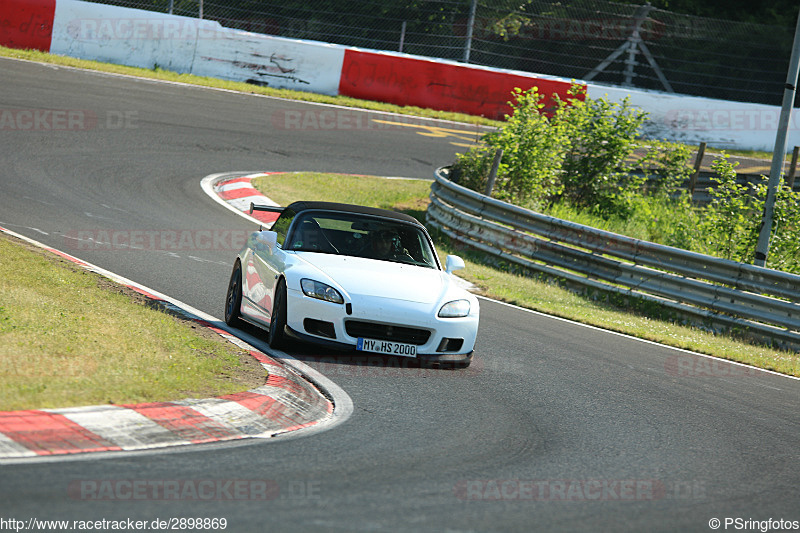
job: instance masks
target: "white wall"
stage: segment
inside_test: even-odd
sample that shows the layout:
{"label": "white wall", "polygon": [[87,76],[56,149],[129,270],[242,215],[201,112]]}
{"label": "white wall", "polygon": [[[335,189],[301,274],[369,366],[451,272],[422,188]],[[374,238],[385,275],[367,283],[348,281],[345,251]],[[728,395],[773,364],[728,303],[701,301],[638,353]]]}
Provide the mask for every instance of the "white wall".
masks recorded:
{"label": "white wall", "polygon": [[[598,85],[589,83],[588,95],[593,98],[606,97],[610,100],[619,101],[629,95],[631,104],[649,113],[649,120],[645,132],[649,138],[664,139],[692,144],[707,142],[712,148],[773,151],[780,113],[780,106],[736,102],[706,98]],[[789,150],[796,145],[800,145],[800,114],[796,108],[792,114],[788,139]],[[782,95],[776,95],[776,100],[782,99]]]}
{"label": "white wall", "polygon": [[196,75],[213,77],[236,81],[255,81],[272,87],[334,95],[338,94],[339,83],[346,47],[324,43],[280,38],[224,28],[215,32],[199,33],[192,71]]}
{"label": "white wall", "polygon": [[50,53],[152,69],[157,66],[168,70],[236,81],[256,80],[272,87],[293,89],[333,95],[337,94],[345,47],[310,41],[286,39],[224,28],[217,22],[73,0],[57,0]]}
{"label": "white wall", "polygon": [[[50,53],[150,69],[156,66],[181,73],[191,72],[200,24],[198,20],[139,10],[73,0],[58,0],[56,4]],[[203,26],[207,28],[220,25],[206,21]]]}

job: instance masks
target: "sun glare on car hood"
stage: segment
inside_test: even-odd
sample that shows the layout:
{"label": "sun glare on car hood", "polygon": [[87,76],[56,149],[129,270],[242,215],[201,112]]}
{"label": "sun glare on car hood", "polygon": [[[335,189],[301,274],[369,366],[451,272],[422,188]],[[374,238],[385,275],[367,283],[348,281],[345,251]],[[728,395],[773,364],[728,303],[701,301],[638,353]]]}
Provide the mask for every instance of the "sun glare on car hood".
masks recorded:
{"label": "sun glare on car hood", "polygon": [[303,260],[321,271],[352,295],[374,296],[414,302],[432,304],[437,302],[450,284],[449,275],[437,269],[364,258],[307,252],[299,253]]}

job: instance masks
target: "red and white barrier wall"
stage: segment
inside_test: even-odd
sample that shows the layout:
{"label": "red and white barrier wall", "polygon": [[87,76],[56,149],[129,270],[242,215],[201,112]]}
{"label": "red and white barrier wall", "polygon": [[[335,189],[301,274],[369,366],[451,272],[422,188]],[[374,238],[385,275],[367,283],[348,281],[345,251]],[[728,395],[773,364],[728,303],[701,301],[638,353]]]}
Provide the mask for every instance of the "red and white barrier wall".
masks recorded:
{"label": "red and white barrier wall", "polygon": [[20,49],[34,49],[44,51],[49,51],[54,18],[56,0],[0,0],[0,45]]}
{"label": "red and white barrier wall", "polygon": [[[396,53],[359,49],[312,41],[288,39],[224,28],[216,22],[74,0],[0,0],[0,45],[41,50],[57,54],[149,68],[158,67],[178,72],[332,95],[343,95],[403,105],[416,106],[501,118],[510,111],[507,104],[513,88],[538,87],[541,93],[565,95],[571,80],[515,71],[501,70]],[[773,150],[780,107],[718,100],[586,83],[590,98],[604,97],[617,101],[629,96],[631,104],[650,113],[645,133],[648,137],[691,143],[707,142],[715,148]],[[800,119],[794,119],[789,131],[789,145],[800,145]]]}
{"label": "red and white barrier wall", "polygon": [[565,98],[571,85],[568,80],[526,73],[487,68],[402,54],[348,48],[345,52],[339,87],[339,94],[363,99],[374,100],[405,106],[412,106],[464,113],[501,119],[512,111],[507,103],[515,86],[526,89],[536,86],[541,94],[557,94]]}

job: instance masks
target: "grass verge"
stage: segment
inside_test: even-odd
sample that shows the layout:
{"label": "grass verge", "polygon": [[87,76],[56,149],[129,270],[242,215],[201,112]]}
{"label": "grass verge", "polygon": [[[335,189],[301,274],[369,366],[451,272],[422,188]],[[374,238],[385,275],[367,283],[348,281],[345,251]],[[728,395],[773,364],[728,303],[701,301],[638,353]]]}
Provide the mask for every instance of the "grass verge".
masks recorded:
{"label": "grass verge", "polygon": [[98,274],[87,271],[46,251],[0,233],[0,383],[0,410],[52,408],[111,403],[115,404],[173,400],[189,397],[208,397],[250,389],[265,384],[266,371],[250,355],[207,329],[159,309],[147,298]]}
{"label": "grass verge", "polygon": [[[647,310],[637,310],[582,296],[552,283],[505,271],[487,264],[487,255],[453,246],[446,238],[433,234],[440,254],[455,253],[463,257],[468,267],[458,274],[476,285],[482,294],[488,297],[538,311],[672,346],[719,357],[794,376],[800,377],[800,355],[747,343],[725,335],[717,335],[695,328],[647,316]],[[284,205],[299,199],[355,203],[406,212],[422,221],[428,204],[430,181],[420,180],[388,180],[376,177],[360,177],[314,173],[292,173],[266,176],[253,181],[254,186],[279,204]]]}

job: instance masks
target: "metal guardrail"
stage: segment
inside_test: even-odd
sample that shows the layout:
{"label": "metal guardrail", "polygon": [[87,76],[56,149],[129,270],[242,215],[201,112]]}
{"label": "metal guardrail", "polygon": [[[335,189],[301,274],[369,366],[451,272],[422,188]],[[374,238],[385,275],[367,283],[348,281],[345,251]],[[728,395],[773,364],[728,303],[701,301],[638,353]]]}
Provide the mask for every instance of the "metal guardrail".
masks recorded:
{"label": "metal guardrail", "polygon": [[485,196],[448,181],[445,168],[436,171],[427,214],[427,222],[455,240],[526,268],[563,279],[574,286],[631,295],[666,306],[682,316],[689,316],[716,330],[721,328],[743,330],[751,335],[789,349],[800,349],[800,276],[643,241],[544,215]]}

